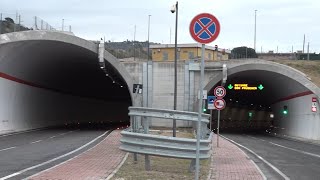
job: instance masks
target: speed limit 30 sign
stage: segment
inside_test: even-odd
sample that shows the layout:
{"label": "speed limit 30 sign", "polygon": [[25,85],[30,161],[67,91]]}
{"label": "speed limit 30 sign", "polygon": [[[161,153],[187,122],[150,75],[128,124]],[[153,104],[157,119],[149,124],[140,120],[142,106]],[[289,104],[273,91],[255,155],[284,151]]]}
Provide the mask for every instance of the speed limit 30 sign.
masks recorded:
{"label": "speed limit 30 sign", "polygon": [[222,86],[217,86],[214,90],[214,94],[217,98],[218,99],[222,99],[226,94],[226,89]]}

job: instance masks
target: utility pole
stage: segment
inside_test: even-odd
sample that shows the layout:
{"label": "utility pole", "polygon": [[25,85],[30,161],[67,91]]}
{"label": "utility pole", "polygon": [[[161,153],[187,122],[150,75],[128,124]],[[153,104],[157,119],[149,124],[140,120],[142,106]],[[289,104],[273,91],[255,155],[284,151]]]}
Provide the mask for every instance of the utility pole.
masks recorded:
{"label": "utility pole", "polygon": [[0,13],[0,34],[2,34],[2,13]]}
{"label": "utility pole", "polygon": [[302,53],[304,53],[305,41],[305,35],[304,33],[303,44],[303,48]]}
{"label": "utility pole", "polygon": [[170,29],[170,40],[169,44],[171,44],[171,26]]}
{"label": "utility pole", "polygon": [[277,54],[278,52],[278,45],[277,47]]}
{"label": "utility pole", "polygon": [[[178,21],[178,0],[175,5],[176,16],[175,27],[175,51],[174,68],[174,110],[177,110],[177,55],[178,57],[177,50],[177,37]],[[174,118],[173,123],[173,137],[176,137],[176,121]]]}
{"label": "utility pole", "polygon": [[256,14],[257,10],[255,10],[255,19],[254,32],[254,50],[256,50]]}

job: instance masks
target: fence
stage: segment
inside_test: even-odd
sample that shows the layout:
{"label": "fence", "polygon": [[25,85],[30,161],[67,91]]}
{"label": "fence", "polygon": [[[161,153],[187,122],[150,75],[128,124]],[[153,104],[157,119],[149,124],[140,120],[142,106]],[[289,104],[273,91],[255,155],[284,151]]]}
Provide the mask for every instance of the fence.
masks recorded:
{"label": "fence", "polygon": [[7,13],[1,13],[0,11],[0,34],[23,31],[30,30],[40,30],[61,31],[67,31],[71,32],[71,26],[65,26],[64,21],[64,19],[62,19],[62,26],[58,28],[56,28],[48,23],[48,22],[36,16],[30,17],[32,16],[21,16],[23,15],[17,13],[13,14]]}

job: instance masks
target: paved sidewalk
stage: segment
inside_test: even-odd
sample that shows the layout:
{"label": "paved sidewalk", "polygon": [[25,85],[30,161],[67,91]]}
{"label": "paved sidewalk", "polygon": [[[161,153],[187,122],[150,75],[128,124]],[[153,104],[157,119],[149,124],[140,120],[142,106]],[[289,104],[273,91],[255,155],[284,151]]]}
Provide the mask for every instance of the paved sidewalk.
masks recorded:
{"label": "paved sidewalk", "polygon": [[27,179],[36,180],[97,180],[104,179],[114,171],[123,159],[126,153],[119,149],[121,135],[119,129],[118,131],[114,131],[106,138],[93,148],[68,161],[50,169],[42,172],[36,175]]}
{"label": "paved sidewalk", "polygon": [[217,148],[217,137],[215,134],[213,137],[213,155],[211,165],[211,177],[208,179],[225,180],[262,180],[263,178],[254,162],[240,149],[235,145],[221,137],[219,139],[219,148]]}

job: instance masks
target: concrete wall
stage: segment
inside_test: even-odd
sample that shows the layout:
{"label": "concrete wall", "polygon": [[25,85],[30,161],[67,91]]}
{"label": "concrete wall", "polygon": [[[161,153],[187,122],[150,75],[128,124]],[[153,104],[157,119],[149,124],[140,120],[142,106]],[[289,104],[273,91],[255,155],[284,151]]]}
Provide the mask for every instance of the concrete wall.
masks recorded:
{"label": "concrete wall", "polygon": [[0,134],[15,132],[46,127],[63,125],[66,123],[100,122],[108,123],[112,121],[128,120],[128,112],[127,107],[130,106],[126,103],[107,102],[91,99],[78,97],[51,91],[22,84],[12,81],[6,79],[0,78]]}
{"label": "concrete wall", "polygon": [[[312,97],[317,97],[313,94],[303,96],[283,101],[277,103],[272,106],[272,109],[274,109],[275,116],[274,123],[276,132],[287,135],[292,136],[303,138],[316,140],[320,140],[320,122],[319,105],[317,102],[317,108],[318,112],[312,112],[311,107]],[[282,112],[283,106],[287,105],[288,111],[288,115],[284,115]]]}

